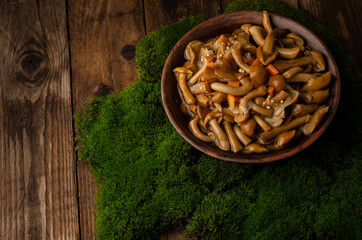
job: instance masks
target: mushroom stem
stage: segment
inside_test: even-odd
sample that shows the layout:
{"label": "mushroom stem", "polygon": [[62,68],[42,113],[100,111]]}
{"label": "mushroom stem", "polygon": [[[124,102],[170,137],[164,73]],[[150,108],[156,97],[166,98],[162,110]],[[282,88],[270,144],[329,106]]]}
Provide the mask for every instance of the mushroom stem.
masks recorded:
{"label": "mushroom stem", "polygon": [[196,96],[197,101],[201,103],[206,106],[210,105],[209,104],[210,99],[206,96],[202,94],[200,94]]}
{"label": "mushroom stem", "polygon": [[313,65],[313,69],[317,72],[323,71],[325,68],[325,62],[324,62],[322,54],[318,52],[314,51],[305,51],[306,55],[307,53],[308,55],[295,59],[289,60],[276,60],[273,64],[274,67],[281,73],[282,73],[294,67],[298,67],[309,65]]}
{"label": "mushroom stem", "polygon": [[270,130],[271,128],[262,118],[257,115],[253,115],[253,117],[256,122],[265,132]]}
{"label": "mushroom stem", "polygon": [[304,91],[311,91],[320,90],[326,87],[330,84],[331,78],[331,74],[329,70],[328,72],[318,77],[311,78],[305,85],[302,89]]}
{"label": "mushroom stem", "polygon": [[273,54],[274,53],[275,45],[275,31],[272,31],[268,33],[264,41],[264,43],[262,47],[262,51],[265,56],[269,56]]}
{"label": "mushroom stem", "polygon": [[287,124],[273,129],[267,132],[263,132],[259,134],[259,139],[264,143],[268,142],[273,139],[277,137],[282,132],[291,130],[297,127],[307,123],[310,121],[311,117],[310,115],[305,115],[307,116],[300,117],[293,120]]}
{"label": "mushroom stem", "polygon": [[218,118],[223,116],[224,115],[220,112],[216,112],[214,111],[209,113],[205,116],[204,120],[204,124],[206,127],[210,120],[211,121],[213,119]]}
{"label": "mushroom stem", "polygon": [[221,150],[228,151],[230,150],[230,143],[226,134],[223,130],[218,124],[216,119],[211,119],[209,123],[212,128],[212,130],[215,134],[217,138],[219,147]]}
{"label": "mushroom stem", "polygon": [[239,112],[243,113],[247,113],[249,110],[249,108],[247,106],[248,102],[254,98],[259,96],[263,96],[267,94],[267,88],[266,86],[262,86],[255,89],[247,94],[240,100],[239,107]]}
{"label": "mushroom stem", "polygon": [[292,77],[296,74],[302,72],[304,69],[300,67],[294,67],[283,73],[283,78],[284,76],[287,80],[288,79]]}
{"label": "mushroom stem", "polygon": [[272,99],[272,100],[276,101],[280,102],[278,101],[285,100],[288,96],[289,94],[283,90],[281,91],[275,95]]}
{"label": "mushroom stem", "polygon": [[300,117],[313,112],[318,108],[318,105],[314,104],[307,104],[309,105],[301,104],[295,104],[292,109],[292,115],[295,117]]}
{"label": "mushroom stem", "polygon": [[226,114],[232,117],[235,117],[235,113],[233,113],[230,109],[223,107],[222,109],[222,113],[225,114]]}
{"label": "mushroom stem", "polygon": [[313,56],[309,55],[308,56],[304,56],[296,59],[288,60],[276,60],[273,64],[274,67],[281,73],[283,73],[291,68],[304,66],[315,63],[314,62],[314,60]]}
{"label": "mushroom stem", "polygon": [[250,108],[251,110],[261,114],[262,115],[266,116],[267,117],[271,117],[273,116],[273,112],[274,112],[272,108],[270,109],[264,108],[252,102],[250,102]]}
{"label": "mushroom stem", "polygon": [[196,137],[205,142],[212,142],[212,138],[211,137],[206,135],[202,133],[198,126],[199,117],[197,115],[194,119],[189,122],[189,126],[191,130],[195,137]]}
{"label": "mushroom stem", "polygon": [[321,121],[324,115],[328,112],[329,108],[329,106],[320,106],[313,115],[311,120],[308,124],[307,123],[303,129],[303,133],[307,135],[311,134],[315,129],[317,126]]}
{"label": "mushroom stem", "polygon": [[269,33],[273,30],[271,25],[268,13],[265,11],[263,11],[263,25],[266,31]]}
{"label": "mushroom stem", "polygon": [[318,104],[318,105],[323,103],[328,99],[329,95],[329,89],[325,89],[327,90],[322,90],[307,92],[306,93],[302,92],[299,94],[302,101],[308,104]]}
{"label": "mushroom stem", "polygon": [[245,84],[240,87],[233,87],[222,83],[216,82],[210,84],[211,89],[212,89],[219,92],[230,94],[237,96],[241,96],[247,94],[252,88],[252,83],[249,83],[251,82]]}
{"label": "mushroom stem", "polygon": [[204,72],[206,68],[208,63],[212,61],[213,61],[213,57],[203,57],[203,63],[202,67],[198,70],[196,74],[192,76],[188,82],[189,87],[190,86],[196,83],[199,78],[201,77]]}
{"label": "mushroom stem", "polygon": [[183,96],[186,103],[190,105],[196,103],[196,99],[195,98],[191,92],[187,84],[186,80],[187,76],[186,73],[179,73],[178,77],[177,78],[178,85],[180,90],[181,91]]}
{"label": "mushroom stem", "polygon": [[253,38],[255,42],[258,46],[262,47],[264,43],[264,39],[262,31],[264,31],[262,30],[264,29],[259,26],[253,26],[249,28],[249,31]]}
{"label": "mushroom stem", "polygon": [[231,49],[231,52],[232,56],[239,67],[245,71],[249,73],[250,72],[249,70],[250,66],[246,63],[243,60],[241,54],[241,42],[240,42],[237,40],[236,39]]}
{"label": "mushroom stem", "polygon": [[287,79],[286,81],[289,83],[305,82],[305,83],[309,81],[312,78],[316,76],[316,75],[308,73],[298,73],[293,76]]}
{"label": "mushroom stem", "polygon": [[252,143],[252,139],[251,139],[246,135],[242,132],[238,125],[235,124],[233,127],[233,129],[239,139],[244,145],[248,145],[251,141]]}
{"label": "mushroom stem", "polygon": [[230,122],[226,121],[224,121],[224,129],[228,137],[231,147],[232,151],[236,153],[243,149],[243,147],[238,139],[236,134],[233,130],[232,126],[231,126]]}

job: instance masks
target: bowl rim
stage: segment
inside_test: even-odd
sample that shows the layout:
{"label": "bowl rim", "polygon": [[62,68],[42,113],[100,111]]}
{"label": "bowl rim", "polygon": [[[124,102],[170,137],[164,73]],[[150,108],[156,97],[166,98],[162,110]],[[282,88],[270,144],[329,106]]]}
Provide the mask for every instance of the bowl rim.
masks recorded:
{"label": "bowl rim", "polygon": [[[200,29],[201,29],[210,22],[227,17],[237,16],[249,13],[260,15],[262,15],[263,11],[240,11],[224,14],[222,14],[206,20],[189,30],[186,34],[182,36],[172,49],[167,58],[162,72],[161,83],[161,96],[164,109],[170,122],[177,131],[187,142],[200,151],[212,157],[226,161],[242,163],[265,163],[272,162],[290,157],[300,152],[308,147],[318,139],[326,130],[335,116],[339,103],[341,91],[340,73],[339,72],[338,66],[332,54],[324,42],[311,30],[302,24],[290,18],[277,14],[268,12],[269,17],[283,18],[292,24],[297,26],[305,30],[309,34],[316,38],[329,56],[324,56],[329,58],[333,66],[335,66],[335,87],[337,91],[332,100],[334,107],[330,109],[328,116],[324,119],[322,125],[320,125],[318,131],[311,134],[309,138],[302,142],[301,145],[297,145],[286,152],[263,157],[263,153],[259,154],[261,158],[248,158],[249,154],[244,154],[237,157],[217,154],[217,152],[209,151],[203,146],[196,142],[183,132],[183,130],[177,125],[174,117],[167,103],[167,99],[165,89],[166,73],[171,67],[172,54],[176,48],[179,48],[182,42]],[[274,153],[278,153],[278,150],[275,150]]]}

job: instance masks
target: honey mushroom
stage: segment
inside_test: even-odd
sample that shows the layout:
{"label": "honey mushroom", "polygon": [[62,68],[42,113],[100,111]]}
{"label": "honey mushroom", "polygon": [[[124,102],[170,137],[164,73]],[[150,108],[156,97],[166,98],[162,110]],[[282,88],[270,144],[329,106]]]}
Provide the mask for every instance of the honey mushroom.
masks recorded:
{"label": "honey mushroom", "polygon": [[263,96],[266,95],[267,91],[267,90],[266,86],[262,86],[258,88],[251,91],[242,98],[239,104],[239,113],[244,113],[244,114],[248,112],[249,110],[248,105],[247,107],[248,102],[254,98],[259,96]]}
{"label": "honey mushroom", "polygon": [[245,84],[240,87],[233,87],[226,84],[221,83],[217,82],[214,82],[210,84],[211,89],[215,90],[213,91],[223,92],[221,93],[231,94],[237,96],[241,96],[247,94],[252,88],[252,83],[249,83],[251,82]]}
{"label": "honey mushroom", "polygon": [[305,125],[303,129],[303,133],[307,135],[311,134],[315,129],[317,126],[321,121],[324,115],[328,112],[329,108],[329,106],[320,106],[315,112],[312,117],[311,121],[307,124]]}
{"label": "honey mushroom", "polygon": [[250,143],[249,145],[245,146],[243,152],[246,153],[261,153],[269,151],[267,149],[267,148],[256,143]]}
{"label": "honey mushroom", "polygon": [[226,121],[224,121],[224,129],[227,135],[231,146],[231,150],[236,153],[242,150],[243,148],[243,147],[238,139],[238,138],[231,125],[230,122]]}
{"label": "honey mushroom", "polygon": [[307,92],[306,93],[302,92],[299,95],[302,101],[308,104],[317,104],[319,105],[325,102],[329,97],[329,89],[325,89],[327,90],[322,90]]}
{"label": "honey mushroom", "polygon": [[241,131],[241,130],[237,124],[236,123],[233,127],[233,129],[237,136],[240,141],[245,145],[247,145],[252,142],[252,139],[251,139]]}
{"label": "honey mushroom", "polygon": [[[330,72],[321,73],[325,68],[325,64],[322,54],[316,51],[305,50],[304,41],[297,33],[290,33],[288,29],[273,29],[267,12],[263,11],[263,27],[245,24],[231,34],[222,34],[204,43],[200,41],[191,41],[187,46],[184,54],[187,61],[180,67],[174,69],[180,93],[185,101],[181,105],[181,111],[192,116],[189,126],[192,133],[200,140],[206,142],[214,142],[222,151],[228,151],[250,153],[260,153],[275,149],[279,149],[301,134],[311,134],[322,120],[324,115],[328,112],[329,106],[321,106],[329,97],[329,87],[332,77]],[[253,45],[249,39],[251,35],[257,46]],[[275,139],[274,148],[269,145]],[[273,66],[275,71],[271,71],[269,64]],[[293,84],[293,88],[286,83]]]}
{"label": "honey mushroom", "polygon": [[211,127],[213,132],[215,133],[218,143],[218,145],[221,150],[228,151],[230,150],[230,143],[226,134],[222,128],[219,125],[216,119],[214,118],[210,120],[209,123]]}
{"label": "honey mushroom", "polygon": [[190,86],[196,83],[199,78],[201,77],[204,72],[206,68],[208,63],[213,61],[213,57],[211,56],[207,57],[203,57],[203,64],[201,68],[191,77],[187,84]]}
{"label": "honey mushroom", "polygon": [[285,131],[288,131],[307,123],[310,121],[311,117],[310,115],[306,115],[298,118],[296,118],[287,124],[276,128],[274,128],[269,131],[260,133],[259,135],[259,139],[264,143],[265,143],[275,138],[281,133]]}
{"label": "honey mushroom", "polygon": [[294,67],[290,69],[282,74],[284,78],[290,79],[288,78],[290,78],[296,74],[302,72],[304,69],[301,67]]}
{"label": "honey mushroom", "polygon": [[173,71],[175,74],[180,90],[182,93],[184,99],[187,104],[192,104],[196,103],[196,99],[195,98],[191,92],[187,84],[186,80],[192,76],[192,71],[184,67],[177,67],[179,68],[175,68]]}
{"label": "honey mushroom", "polygon": [[314,104],[307,104],[309,105],[303,104],[295,104],[292,109],[292,115],[295,117],[300,117],[313,112],[318,108],[318,105]]}
{"label": "honey mushroom", "polygon": [[278,137],[276,142],[277,146],[281,147],[284,146],[291,141],[294,137],[296,133],[296,130],[291,130],[293,131],[286,131],[280,134]]}
{"label": "honey mushroom", "polygon": [[191,130],[194,135],[195,136],[201,140],[205,142],[212,142],[212,138],[211,137],[206,135],[202,133],[198,126],[199,118],[200,120],[199,116],[195,115],[197,116],[189,122],[189,126]]}

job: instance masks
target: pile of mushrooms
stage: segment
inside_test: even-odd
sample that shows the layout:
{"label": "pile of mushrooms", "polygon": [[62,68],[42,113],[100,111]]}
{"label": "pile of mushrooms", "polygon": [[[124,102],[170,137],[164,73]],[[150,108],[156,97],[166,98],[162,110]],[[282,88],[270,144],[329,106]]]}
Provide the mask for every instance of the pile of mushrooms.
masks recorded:
{"label": "pile of mushrooms", "polygon": [[184,54],[186,61],[183,66],[174,69],[180,95],[182,100],[181,109],[184,113],[190,116],[189,128],[196,137],[202,141],[215,144],[222,150],[227,151],[251,153],[260,153],[282,148],[302,134],[308,135],[312,134],[330,108],[325,104],[329,97],[329,87],[331,80],[331,75],[329,71],[325,72],[325,64],[322,54],[316,51],[308,50],[304,45],[304,40],[297,34],[291,32],[287,29],[273,29],[267,12],[263,11],[263,26],[245,24],[230,34],[223,34],[205,42],[195,40],[188,44]]}

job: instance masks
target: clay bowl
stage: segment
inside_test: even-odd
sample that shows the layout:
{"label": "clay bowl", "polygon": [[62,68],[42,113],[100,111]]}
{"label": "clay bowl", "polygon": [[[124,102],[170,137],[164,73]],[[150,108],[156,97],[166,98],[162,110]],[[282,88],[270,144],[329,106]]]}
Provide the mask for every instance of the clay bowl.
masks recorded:
{"label": "clay bowl", "polygon": [[164,66],[161,83],[161,90],[163,105],[169,119],[174,127],[185,140],[202,152],[216,158],[223,160],[244,163],[263,163],[270,162],[286,158],[296,154],[309,146],[321,136],[332,120],[336,112],[340,96],[340,78],[338,68],[332,55],[324,43],[311,31],[300,23],[285,17],[275,14],[268,13],[273,27],[274,28],[286,28],[293,32],[298,33],[305,41],[305,45],[312,49],[322,53],[326,62],[326,69],[330,70],[333,78],[330,87],[330,97],[327,103],[330,106],[329,111],[312,135],[308,136],[302,136],[293,143],[283,149],[260,154],[251,154],[227,152],[221,150],[210,143],[206,143],[195,137],[189,129],[188,124],[188,117],[181,112],[180,107],[181,100],[178,93],[177,86],[177,82],[173,73],[175,67],[182,66],[185,61],[184,56],[184,50],[186,46],[190,41],[195,40],[205,41],[223,33],[231,33],[234,29],[239,28],[241,24],[250,23],[256,25],[262,25],[262,12],[254,11],[242,11],[222,15],[212,18],[198,25],[192,29],[179,40],[170,53]]}

